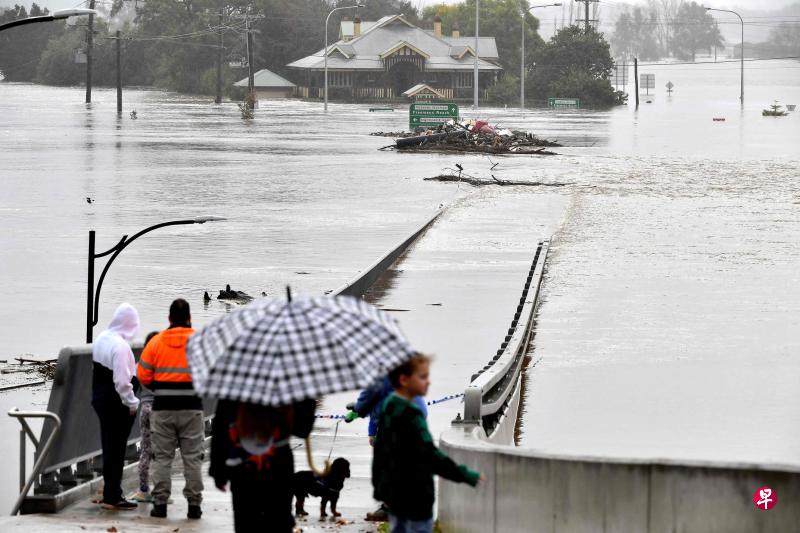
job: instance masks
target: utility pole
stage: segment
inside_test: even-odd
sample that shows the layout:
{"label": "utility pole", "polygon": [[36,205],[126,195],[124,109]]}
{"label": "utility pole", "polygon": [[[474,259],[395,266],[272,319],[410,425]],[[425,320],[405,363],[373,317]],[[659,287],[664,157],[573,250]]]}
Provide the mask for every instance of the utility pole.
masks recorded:
{"label": "utility pole", "polygon": [[523,12],[521,19],[521,50],[520,73],[520,108],[523,109],[525,108],[525,37],[525,12]]}
{"label": "utility pole", "polygon": [[215,104],[222,104],[222,69],[223,47],[223,14],[220,10],[219,17],[218,48],[217,61],[216,69],[217,81],[216,89]]}
{"label": "utility pole", "polygon": [[638,110],[639,102],[639,88],[638,65],[638,58],[634,58],[634,73],[635,85],[636,107]]}
{"label": "utility pole", "polygon": [[254,86],[253,57],[253,40],[251,24],[253,20],[263,19],[265,15],[253,15],[248,12],[242,15],[238,15],[230,14],[228,18],[231,19],[242,19],[245,21],[246,37],[247,58],[248,64],[248,100],[255,102],[254,107],[257,102],[255,99]]}
{"label": "utility pole", "polygon": [[[92,70],[94,35],[94,15],[89,15],[87,34],[87,50],[86,54],[87,58],[86,69],[86,84],[85,103],[91,103],[92,95]],[[95,9],[95,0],[90,0],[89,9]]]}
{"label": "utility pole", "polygon": [[117,111],[118,115],[122,115],[122,79],[121,72],[122,68],[121,61],[121,31],[117,29],[116,34],[116,76],[117,98]]}
{"label": "utility pole", "polygon": [[590,19],[590,3],[596,3],[600,0],[575,0],[575,2],[581,3],[585,3],[585,16],[584,20],[585,30],[587,33],[589,30],[591,22],[596,22],[596,20]]}

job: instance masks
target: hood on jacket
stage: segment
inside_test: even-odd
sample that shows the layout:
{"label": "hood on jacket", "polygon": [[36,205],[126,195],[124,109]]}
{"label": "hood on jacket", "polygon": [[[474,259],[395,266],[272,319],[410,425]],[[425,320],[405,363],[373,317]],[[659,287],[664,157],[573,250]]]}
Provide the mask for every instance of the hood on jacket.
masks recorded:
{"label": "hood on jacket", "polygon": [[109,325],[108,330],[120,335],[125,340],[131,342],[138,332],[140,324],[138,313],[134,307],[127,303],[122,303],[116,310]]}
{"label": "hood on jacket", "polygon": [[162,342],[167,346],[173,349],[184,349],[188,341],[188,339],[195,331],[189,327],[171,327],[161,332],[160,337]]}

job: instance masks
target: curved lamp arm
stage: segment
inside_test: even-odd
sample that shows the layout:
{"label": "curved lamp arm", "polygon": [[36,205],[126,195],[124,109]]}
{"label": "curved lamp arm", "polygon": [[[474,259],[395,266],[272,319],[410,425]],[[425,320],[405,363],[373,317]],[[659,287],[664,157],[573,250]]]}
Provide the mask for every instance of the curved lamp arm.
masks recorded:
{"label": "curved lamp arm", "polygon": [[[90,252],[89,261],[92,266],[95,259],[112,254],[106,263],[98,280],[96,287],[93,291],[93,301],[90,302],[91,307],[87,310],[87,343],[91,341],[91,330],[97,324],[99,317],[99,300],[103,282],[106,275],[111,265],[120,253],[135,240],[144,235],[157,229],[169,226],[193,224],[201,224],[212,221],[222,221],[227,219],[220,217],[208,216],[192,219],[173,221],[160,223],[149,227],[142,230],[130,237],[124,235],[117,244],[105,251],[100,253],[94,253],[94,237],[93,232],[90,232]],[[90,290],[92,290],[93,280],[90,279]],[[93,274],[93,266],[90,269],[90,278]]]}
{"label": "curved lamp arm", "polygon": [[740,62],[740,102],[743,107],[744,67],[744,24],[743,19],[739,13],[731,10],[721,9],[706,7],[706,11],[713,11],[729,13],[736,15],[739,18],[741,26],[741,39]]}
{"label": "curved lamp arm", "polygon": [[65,19],[72,16],[91,15],[96,15],[99,13],[95,10],[89,9],[65,9],[55,11],[48,15],[24,18],[13,21],[0,25],[0,31],[14,27],[33,23],[48,22],[55,20]]}

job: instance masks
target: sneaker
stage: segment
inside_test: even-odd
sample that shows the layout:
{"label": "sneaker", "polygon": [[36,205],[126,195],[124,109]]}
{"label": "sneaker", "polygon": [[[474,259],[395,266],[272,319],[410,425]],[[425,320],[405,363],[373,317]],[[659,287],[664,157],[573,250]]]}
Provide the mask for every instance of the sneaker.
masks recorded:
{"label": "sneaker", "polygon": [[366,517],[366,521],[385,522],[389,520],[388,513],[388,509],[382,504],[377,510],[373,512],[367,513]]}
{"label": "sneaker", "polygon": [[189,505],[188,508],[187,519],[200,519],[202,515],[202,508],[198,505]]}
{"label": "sneaker", "polygon": [[130,496],[130,498],[135,501],[145,503],[152,502],[152,495],[148,492],[139,491]]}
{"label": "sneaker", "polygon": [[152,510],[151,508],[150,516],[156,518],[167,518],[167,504],[154,504]]}
{"label": "sneaker", "polygon": [[102,508],[109,510],[132,510],[137,508],[139,504],[123,499],[116,502],[110,502],[104,501],[100,504]]}

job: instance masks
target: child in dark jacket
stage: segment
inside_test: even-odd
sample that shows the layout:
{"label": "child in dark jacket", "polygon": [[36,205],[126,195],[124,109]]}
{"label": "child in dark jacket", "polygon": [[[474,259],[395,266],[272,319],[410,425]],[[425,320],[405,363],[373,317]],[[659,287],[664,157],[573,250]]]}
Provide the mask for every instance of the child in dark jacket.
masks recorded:
{"label": "child in dark jacket", "polygon": [[[374,439],[377,432],[378,422],[384,400],[392,393],[394,389],[387,375],[386,377],[374,383],[360,393],[350,412],[345,416],[345,422],[349,423],[360,417],[369,417],[368,428],[368,437],[370,445],[373,445]],[[415,396],[414,401],[421,411],[426,419],[427,417],[427,406],[423,396]]]}
{"label": "child in dark jacket", "polygon": [[389,507],[390,533],[430,533],[433,527],[434,474],[456,482],[464,482],[474,486],[484,478],[481,474],[466,467],[455,463],[435,446],[422,413],[412,399],[416,396],[424,396],[428,390],[430,358],[419,354],[389,373],[389,378],[395,390],[384,403],[374,444],[372,475],[375,499],[383,502]]}

